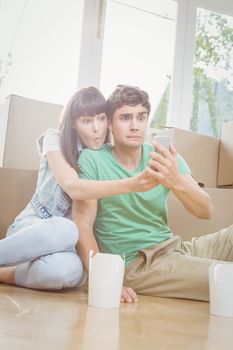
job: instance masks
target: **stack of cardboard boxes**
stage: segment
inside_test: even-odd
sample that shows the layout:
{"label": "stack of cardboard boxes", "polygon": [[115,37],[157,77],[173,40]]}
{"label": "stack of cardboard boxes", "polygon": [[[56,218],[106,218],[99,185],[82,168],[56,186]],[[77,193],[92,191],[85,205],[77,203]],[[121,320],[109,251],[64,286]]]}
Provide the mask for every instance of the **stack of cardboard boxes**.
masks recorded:
{"label": "stack of cardboard boxes", "polygon": [[181,235],[183,239],[189,239],[193,236],[198,236],[202,234],[210,233],[233,224],[233,122],[223,123],[220,139],[191,132],[186,130],[175,128],[155,129],[157,130],[150,129],[149,133],[148,140],[157,135],[169,136],[173,145],[174,145],[180,155],[186,160],[190,167],[194,178],[197,182],[202,184],[212,200],[214,208],[213,215],[210,220],[197,219],[186,211],[180,201],[171,193],[169,200],[169,224],[174,233]]}
{"label": "stack of cardboard boxes", "polygon": [[36,187],[37,173],[39,166],[40,159],[37,152],[36,143],[37,138],[48,128],[57,128],[58,123],[62,106],[54,104],[39,101],[14,95],[10,95],[3,104],[0,105],[0,238],[4,237],[8,226],[12,222],[14,218],[25,206],[30,199]]}
{"label": "stack of cardboard boxes", "polygon": [[[0,238],[4,237],[8,226],[29,201],[36,187],[37,172],[39,165],[39,158],[36,148],[36,140],[47,128],[56,128],[58,123],[62,106],[11,95],[4,104],[0,105]],[[170,195],[169,202],[169,224],[174,233],[181,235],[183,239],[188,239],[192,236],[212,232],[233,224],[233,122],[223,124],[221,138],[219,139],[176,128],[167,128],[163,130],[159,130],[159,134],[170,136],[172,142],[178,151],[188,163],[196,180],[204,185],[206,190],[211,197],[214,205],[214,211],[212,220],[204,220],[198,219],[188,213],[174,195]],[[148,140],[151,134],[156,130],[148,130]]]}

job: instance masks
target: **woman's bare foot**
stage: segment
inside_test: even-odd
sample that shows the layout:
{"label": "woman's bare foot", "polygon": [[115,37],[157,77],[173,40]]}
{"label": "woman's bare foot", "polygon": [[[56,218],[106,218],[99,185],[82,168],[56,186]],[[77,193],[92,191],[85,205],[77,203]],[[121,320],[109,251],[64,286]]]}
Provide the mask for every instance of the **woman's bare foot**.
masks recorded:
{"label": "woman's bare foot", "polygon": [[15,285],[15,271],[16,267],[15,266],[12,266],[8,267],[4,267],[0,268],[0,283],[10,284],[11,285]]}

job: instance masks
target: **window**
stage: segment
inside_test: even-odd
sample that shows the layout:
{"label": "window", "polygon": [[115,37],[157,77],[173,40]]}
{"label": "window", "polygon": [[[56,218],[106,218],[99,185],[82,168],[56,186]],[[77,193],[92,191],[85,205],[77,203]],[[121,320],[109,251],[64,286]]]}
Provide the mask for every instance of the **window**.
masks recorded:
{"label": "window", "polygon": [[1,0],[0,5],[0,70],[1,74],[0,97],[2,99],[12,93],[31,98],[55,103],[64,104],[77,87],[79,52],[81,33],[83,6],[84,1],[70,0],[23,0],[13,1]]}
{"label": "window", "polygon": [[175,25],[177,5],[176,1],[170,0],[158,1],[150,0],[122,0],[120,1],[108,0],[107,3],[105,25],[100,88],[107,97],[118,84],[126,84],[135,85],[147,91],[149,94],[152,107],[151,116],[153,124],[165,124],[168,104],[170,79],[173,65],[175,30]]}
{"label": "window", "polygon": [[214,136],[218,136],[221,129],[222,122],[233,120],[233,17],[210,11],[200,8],[197,9],[196,32],[196,40],[194,61],[193,74],[193,105],[192,116],[190,122],[190,130]]}

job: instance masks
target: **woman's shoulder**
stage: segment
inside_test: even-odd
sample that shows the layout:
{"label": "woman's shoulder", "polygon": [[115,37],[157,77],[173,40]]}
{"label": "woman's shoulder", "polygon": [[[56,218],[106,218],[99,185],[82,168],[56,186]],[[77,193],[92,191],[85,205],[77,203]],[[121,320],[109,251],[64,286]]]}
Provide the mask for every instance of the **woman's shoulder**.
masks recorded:
{"label": "woman's shoulder", "polygon": [[37,140],[37,149],[40,156],[42,156],[46,154],[49,150],[60,150],[60,132],[59,130],[50,128],[51,129],[47,129],[42,135],[41,134]]}
{"label": "woman's shoulder", "polygon": [[60,130],[52,128],[50,128],[46,130],[43,134],[39,136],[38,140],[41,138],[52,136],[60,136]]}

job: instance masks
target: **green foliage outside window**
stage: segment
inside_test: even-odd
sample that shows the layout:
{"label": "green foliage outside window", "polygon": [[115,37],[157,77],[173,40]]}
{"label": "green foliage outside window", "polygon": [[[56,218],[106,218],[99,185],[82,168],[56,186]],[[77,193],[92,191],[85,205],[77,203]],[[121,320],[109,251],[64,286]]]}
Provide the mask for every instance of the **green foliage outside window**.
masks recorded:
{"label": "green foliage outside window", "polygon": [[[190,120],[190,130],[216,136],[218,136],[221,129],[222,122],[233,120],[233,19],[223,15],[203,10],[198,10],[196,29],[196,41],[193,76],[194,80],[193,91],[193,107],[192,116]],[[166,121],[168,106],[170,84],[168,84],[160,101],[153,115],[151,126],[166,125]]]}

